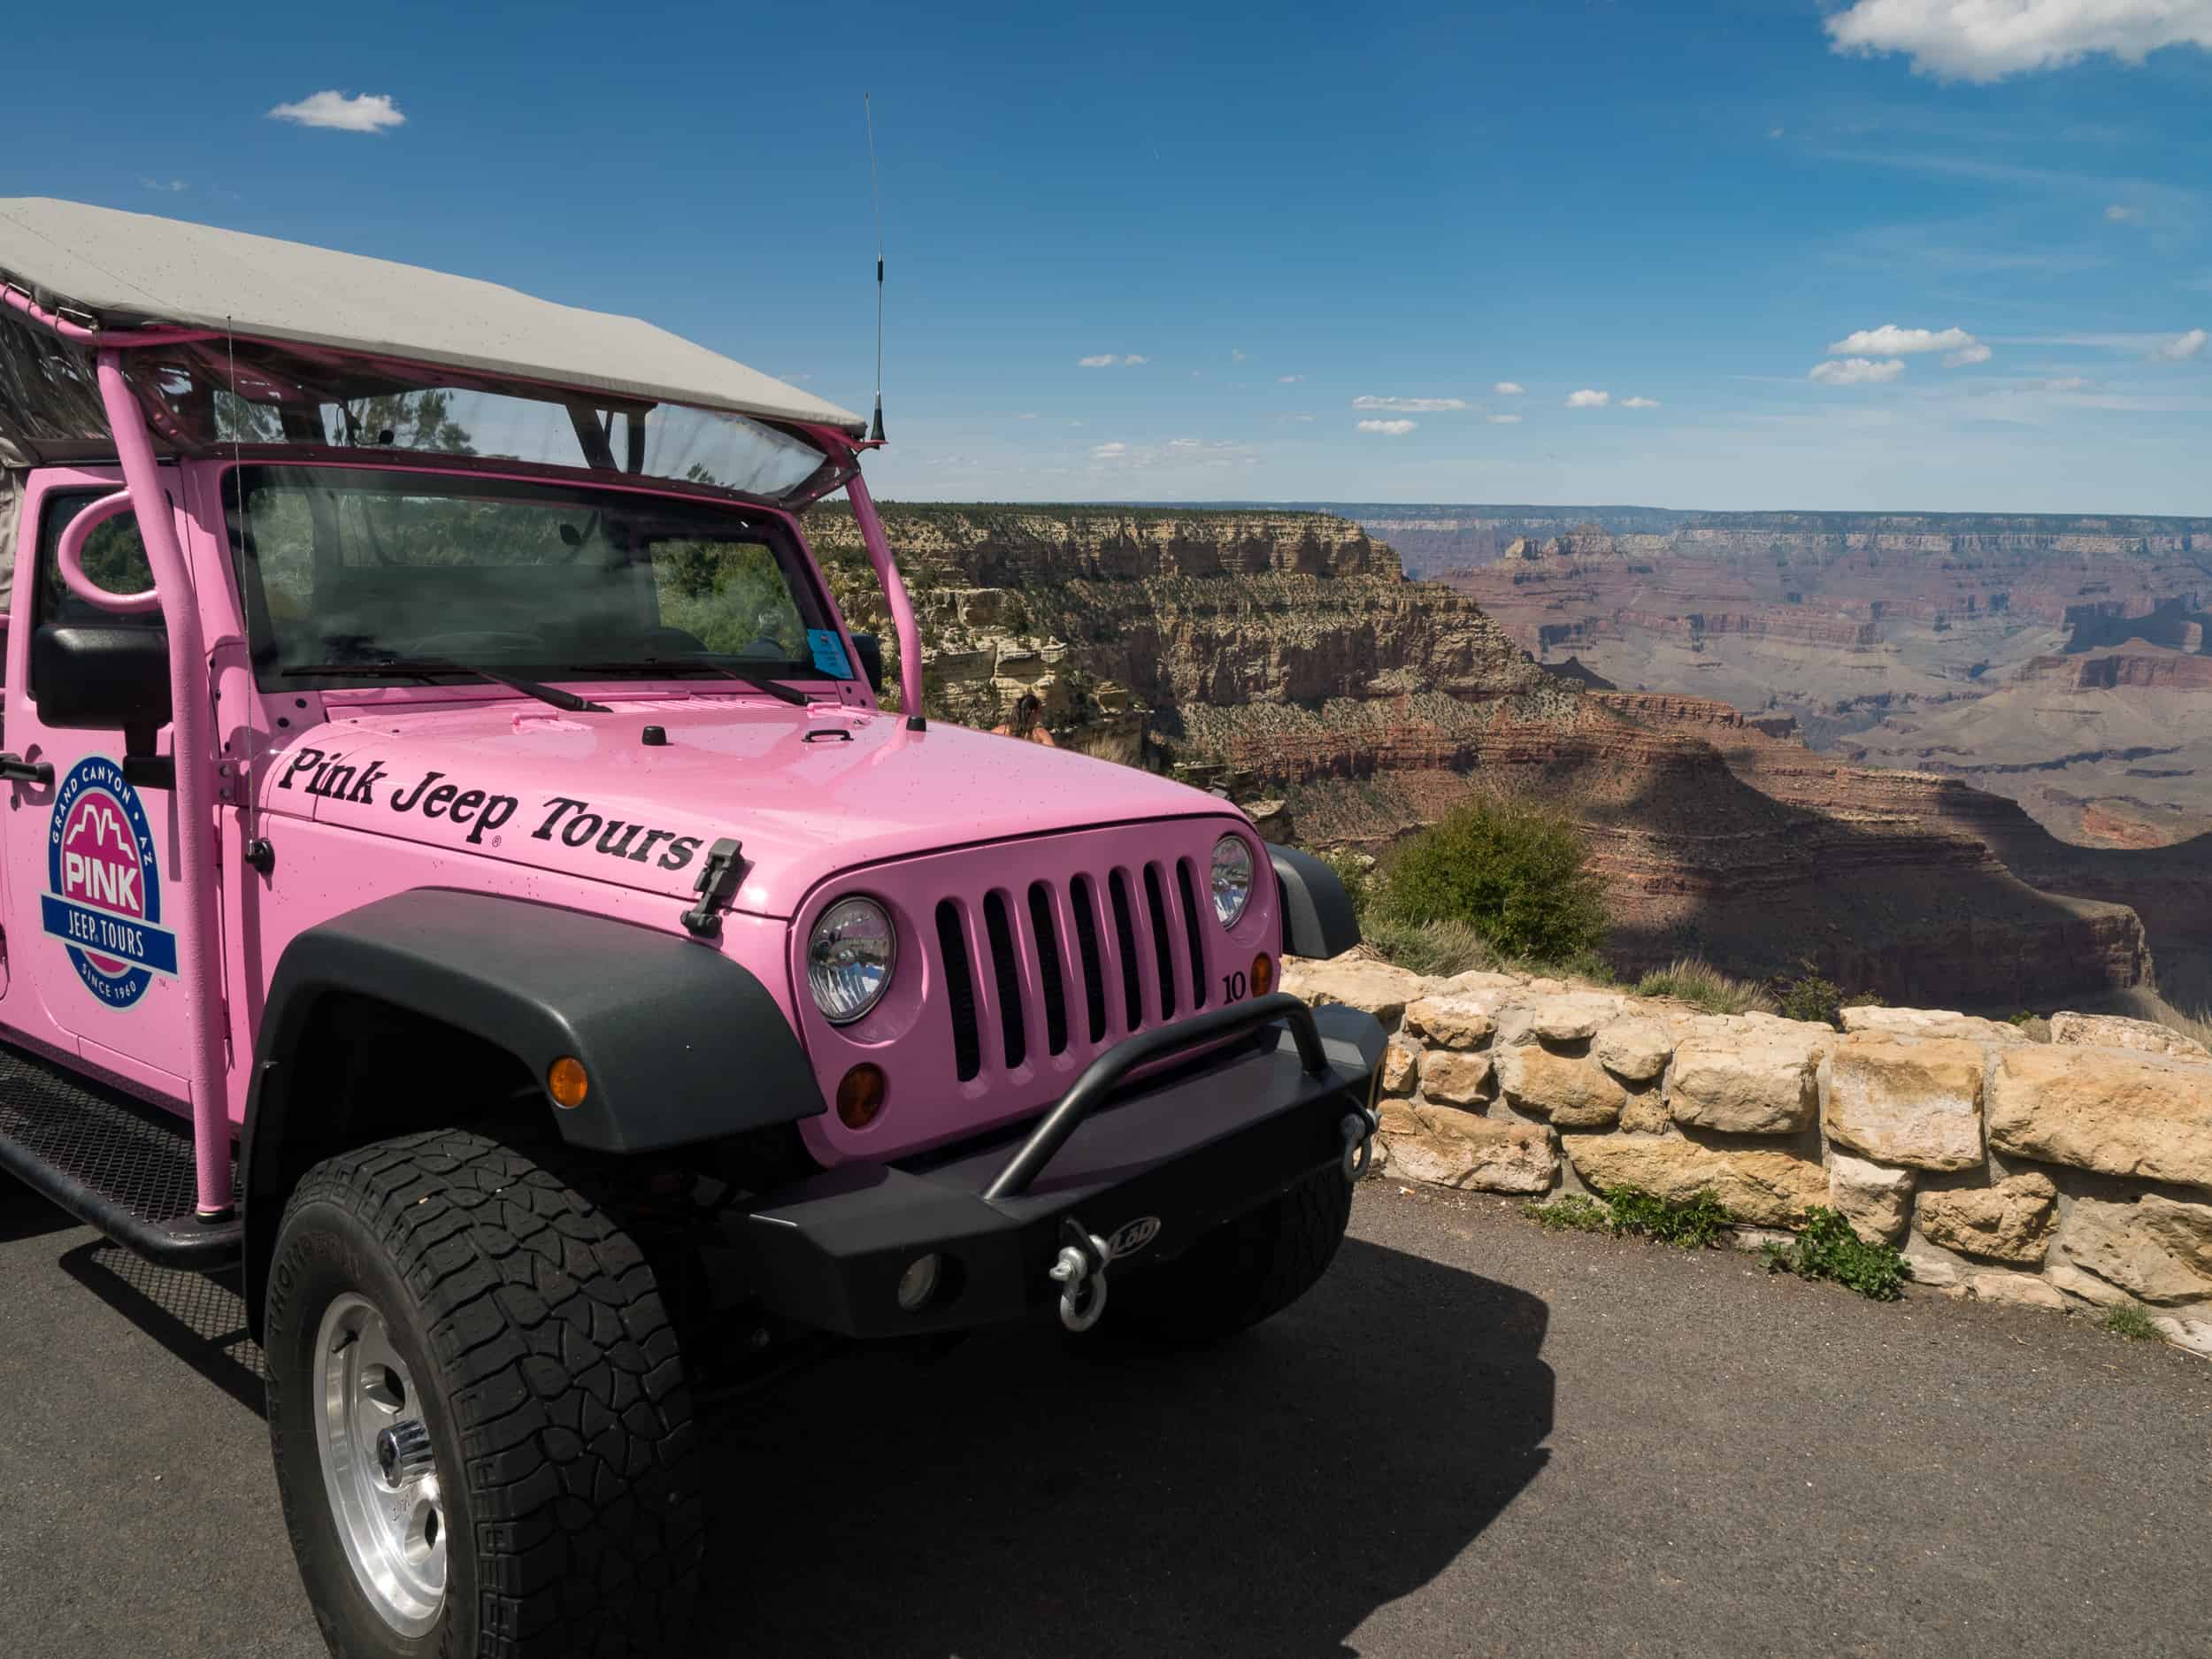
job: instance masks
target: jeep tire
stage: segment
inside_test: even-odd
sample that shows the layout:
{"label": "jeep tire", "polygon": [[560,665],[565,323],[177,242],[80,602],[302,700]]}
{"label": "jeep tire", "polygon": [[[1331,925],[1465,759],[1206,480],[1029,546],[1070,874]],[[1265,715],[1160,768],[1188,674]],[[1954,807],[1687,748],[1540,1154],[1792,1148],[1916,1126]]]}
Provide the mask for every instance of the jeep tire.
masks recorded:
{"label": "jeep tire", "polygon": [[316,1164],[299,1182],[281,1218],[266,1300],[267,1413],[282,1509],[313,1609],[333,1654],[349,1659],[542,1659],[687,1651],[703,1536],[695,1427],[678,1342],[651,1266],[613,1216],[528,1154],[471,1132],[444,1129],[363,1146]]}
{"label": "jeep tire", "polygon": [[1349,1219],[1353,1186],[1333,1164],[1313,1174],[1271,1200],[1204,1234],[1181,1255],[1154,1268],[1110,1279],[1105,1327],[1128,1335],[1184,1343],[1210,1341],[1241,1332],[1290,1306],[1318,1281],[1338,1252]]}

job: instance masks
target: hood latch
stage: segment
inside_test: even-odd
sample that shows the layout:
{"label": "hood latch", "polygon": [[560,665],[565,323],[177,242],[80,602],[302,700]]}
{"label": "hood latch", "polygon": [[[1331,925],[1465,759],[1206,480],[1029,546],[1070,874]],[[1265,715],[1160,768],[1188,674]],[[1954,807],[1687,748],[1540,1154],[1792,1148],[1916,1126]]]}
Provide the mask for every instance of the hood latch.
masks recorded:
{"label": "hood latch", "polygon": [[694,887],[700,898],[697,905],[681,914],[681,923],[694,936],[709,937],[719,932],[720,912],[730,909],[734,901],[742,874],[741,841],[733,838],[720,838],[714,842]]}

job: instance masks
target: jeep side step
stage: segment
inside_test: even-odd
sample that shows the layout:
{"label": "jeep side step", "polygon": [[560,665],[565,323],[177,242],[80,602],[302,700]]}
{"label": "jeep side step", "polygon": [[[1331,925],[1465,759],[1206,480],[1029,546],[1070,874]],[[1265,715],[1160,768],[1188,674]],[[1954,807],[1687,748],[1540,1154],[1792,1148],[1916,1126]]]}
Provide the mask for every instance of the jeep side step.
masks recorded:
{"label": "jeep side step", "polygon": [[242,1226],[235,1216],[208,1223],[197,1218],[195,1160],[188,1118],[175,1118],[4,1043],[0,1043],[0,1168],[132,1252],[160,1265],[201,1271],[219,1271],[241,1257]]}

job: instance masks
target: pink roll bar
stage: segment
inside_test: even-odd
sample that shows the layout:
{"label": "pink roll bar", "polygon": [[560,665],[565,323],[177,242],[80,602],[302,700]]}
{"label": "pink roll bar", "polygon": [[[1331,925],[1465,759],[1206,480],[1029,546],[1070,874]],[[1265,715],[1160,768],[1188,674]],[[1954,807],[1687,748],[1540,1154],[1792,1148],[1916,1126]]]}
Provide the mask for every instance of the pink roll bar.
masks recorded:
{"label": "pink roll bar", "polygon": [[61,534],[56,551],[56,565],[65,587],[78,597],[103,611],[121,614],[154,614],[161,610],[158,588],[133,595],[118,595],[101,588],[92,582],[81,567],[84,547],[90,532],[103,523],[133,507],[132,495],[126,489],[96,501],[79,511]]}
{"label": "pink roll bar", "polygon": [[849,449],[854,467],[845,484],[863,539],[891,613],[900,658],[901,700],[909,730],[924,730],[920,636],[912,606],[873,503],[857,465],[857,456]]}
{"label": "pink roll bar", "polygon": [[147,327],[117,331],[104,331],[68,321],[58,313],[39,305],[30,294],[10,282],[0,282],[0,301],[67,342],[108,348],[191,343],[221,337],[213,331],[172,327]]}
{"label": "pink roll bar", "polygon": [[175,828],[192,920],[179,962],[180,988],[188,1018],[188,1075],[194,1125],[198,1215],[211,1218],[228,1214],[233,1205],[231,1152],[225,1073],[219,920],[207,697],[198,676],[205,668],[205,654],[195,590],[158,471],[143,413],[111,344],[103,343],[96,359],[97,380],[167,628],[171,681]]}

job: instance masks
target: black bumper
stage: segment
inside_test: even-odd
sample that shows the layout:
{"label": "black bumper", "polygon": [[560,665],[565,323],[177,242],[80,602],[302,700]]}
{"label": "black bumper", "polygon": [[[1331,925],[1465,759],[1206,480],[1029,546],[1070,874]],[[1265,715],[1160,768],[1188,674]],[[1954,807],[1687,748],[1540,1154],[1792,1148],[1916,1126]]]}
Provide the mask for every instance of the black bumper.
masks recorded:
{"label": "black bumper", "polygon": [[[1116,1275],[1170,1260],[1202,1233],[1343,1159],[1345,1116],[1368,1105],[1386,1035],[1371,1016],[1338,1006],[1293,1010],[1286,997],[1248,1010],[1258,1033],[1160,1081],[1110,1094],[1113,1080],[1133,1066],[1171,1061],[1180,1051],[1222,1040],[1231,1010],[1131,1038],[1102,1058],[1052,1112],[1018,1134],[897,1163],[845,1164],[757,1201],[733,1233],[749,1284],[769,1311],[819,1329],[860,1338],[927,1333],[1015,1319],[1058,1299],[1049,1278],[1068,1219],[1105,1240],[1149,1217],[1160,1225],[1147,1242],[1111,1265]],[[909,1265],[930,1252],[941,1259],[939,1292],[918,1312],[900,1309],[895,1288]]]}

